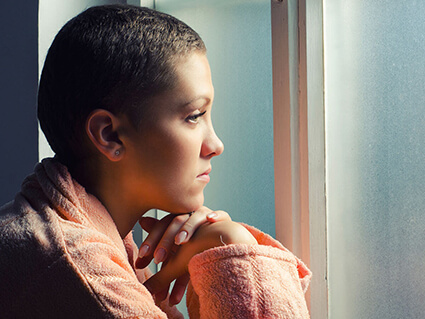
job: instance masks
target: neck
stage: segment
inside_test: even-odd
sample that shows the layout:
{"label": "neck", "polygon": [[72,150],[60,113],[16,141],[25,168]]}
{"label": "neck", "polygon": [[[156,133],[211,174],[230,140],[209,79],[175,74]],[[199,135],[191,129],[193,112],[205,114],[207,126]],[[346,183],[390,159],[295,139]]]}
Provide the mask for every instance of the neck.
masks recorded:
{"label": "neck", "polygon": [[104,205],[112,218],[117,228],[121,238],[125,238],[135,225],[141,216],[147,212],[150,208],[134,207],[131,202],[127,197],[125,188],[121,186],[121,175],[119,169],[108,163],[98,163],[91,165],[86,162],[77,165],[70,170],[73,177],[85,188],[87,192],[97,197],[100,202]]}

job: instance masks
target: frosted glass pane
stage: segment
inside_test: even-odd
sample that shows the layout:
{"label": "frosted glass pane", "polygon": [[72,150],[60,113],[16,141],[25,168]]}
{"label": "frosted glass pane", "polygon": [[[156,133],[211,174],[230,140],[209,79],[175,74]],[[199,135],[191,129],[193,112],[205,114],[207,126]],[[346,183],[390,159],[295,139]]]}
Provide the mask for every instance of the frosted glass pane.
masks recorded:
{"label": "frosted glass pane", "polygon": [[395,318],[425,318],[425,193],[425,34],[425,1],[407,1],[325,0],[324,22],[325,36],[325,90],[327,149],[327,175],[330,318]]}
{"label": "frosted glass pane", "polygon": [[272,81],[270,0],[264,0],[198,0],[180,1],[170,0],[156,0],[156,9],[172,14],[186,22],[198,32],[206,43],[215,91],[215,98],[212,116],[215,130],[224,143],[224,153],[212,161],[213,168],[211,181],[205,191],[206,205],[214,209],[228,210],[234,220],[246,222],[274,235],[274,189]]}

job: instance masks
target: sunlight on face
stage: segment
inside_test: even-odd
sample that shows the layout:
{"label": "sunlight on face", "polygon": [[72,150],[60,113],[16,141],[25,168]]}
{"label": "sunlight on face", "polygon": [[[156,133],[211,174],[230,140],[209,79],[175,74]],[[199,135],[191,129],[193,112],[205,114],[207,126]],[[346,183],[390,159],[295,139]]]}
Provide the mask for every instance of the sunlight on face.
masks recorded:
{"label": "sunlight on face", "polygon": [[211,120],[211,110],[214,96],[214,92],[208,60],[204,54],[194,53],[177,64],[176,68],[177,82],[175,87],[171,90],[154,98],[144,115],[149,120],[143,122],[141,131],[133,130],[129,138],[130,143],[127,148],[125,161],[126,173],[129,178],[129,195],[133,202],[175,213],[180,213],[192,211],[202,206],[204,199],[203,191],[209,180],[209,175],[212,157],[219,155],[223,152],[223,144],[214,132]]}

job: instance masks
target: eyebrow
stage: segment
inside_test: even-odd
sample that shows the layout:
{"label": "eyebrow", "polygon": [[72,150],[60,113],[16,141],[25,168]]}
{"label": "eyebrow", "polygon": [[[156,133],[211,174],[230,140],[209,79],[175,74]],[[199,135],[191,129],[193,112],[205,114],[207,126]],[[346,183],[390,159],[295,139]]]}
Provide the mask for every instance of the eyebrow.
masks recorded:
{"label": "eyebrow", "polygon": [[211,99],[207,97],[204,95],[200,95],[192,99],[188,102],[182,104],[181,106],[182,108],[186,107],[190,105],[196,101],[201,100],[201,99],[205,100],[206,103],[202,104],[204,105],[210,103]]}

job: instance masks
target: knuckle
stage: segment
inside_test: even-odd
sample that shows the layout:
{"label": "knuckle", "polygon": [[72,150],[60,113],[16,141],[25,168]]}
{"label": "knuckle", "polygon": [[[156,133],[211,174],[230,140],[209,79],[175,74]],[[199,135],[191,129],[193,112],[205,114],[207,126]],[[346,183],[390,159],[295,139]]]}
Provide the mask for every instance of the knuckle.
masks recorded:
{"label": "knuckle", "polygon": [[169,253],[174,250],[175,250],[175,236],[164,236],[159,244],[158,243],[157,250],[162,247],[163,248],[165,249],[167,253]]}
{"label": "knuckle", "polygon": [[189,232],[195,227],[195,224],[188,221],[188,222],[185,223],[181,229],[182,232],[183,230]]}
{"label": "knuckle", "polygon": [[151,247],[155,242],[155,238],[154,235],[149,234],[145,239],[142,244],[143,245],[145,244]]}
{"label": "knuckle", "polygon": [[152,246],[153,245],[157,244],[161,238],[162,234],[162,231],[160,230],[155,230],[157,231],[152,231],[146,238],[144,242],[145,243]]}
{"label": "knuckle", "polygon": [[226,218],[230,218],[230,216],[226,211],[220,210],[215,212],[222,216]]}
{"label": "knuckle", "polygon": [[212,212],[212,210],[205,206],[202,206],[198,211],[198,212],[203,213],[206,215]]}
{"label": "knuckle", "polygon": [[189,215],[187,214],[181,214],[183,215],[178,215],[174,217],[173,223],[176,223],[181,225],[185,223],[189,218]]}
{"label": "knuckle", "polygon": [[159,243],[156,250],[160,250],[158,249],[163,248],[168,252],[170,249],[170,248],[174,243],[167,237],[163,237]]}

